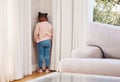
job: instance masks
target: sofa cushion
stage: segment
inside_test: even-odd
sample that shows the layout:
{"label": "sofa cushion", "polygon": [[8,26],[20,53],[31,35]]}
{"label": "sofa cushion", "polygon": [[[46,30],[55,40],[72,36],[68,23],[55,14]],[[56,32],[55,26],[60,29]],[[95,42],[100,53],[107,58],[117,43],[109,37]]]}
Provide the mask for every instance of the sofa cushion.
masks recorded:
{"label": "sofa cushion", "polygon": [[115,76],[120,76],[120,60],[118,59],[101,59],[97,58],[91,59],[87,59],[73,58],[65,58],[64,60],[63,58],[59,64],[59,68],[60,72],[65,72],[76,73],[91,74],[96,75],[100,75]]}
{"label": "sofa cushion", "polygon": [[75,58],[103,58],[103,55],[101,50],[100,49],[100,48],[92,46],[88,46],[84,47],[81,47],[76,49],[72,51],[72,57]]}
{"label": "sofa cushion", "polygon": [[87,34],[85,41],[87,46],[88,45],[93,45],[101,47],[104,53],[104,56],[110,58],[120,58],[120,26],[115,26],[103,24],[97,23],[90,23],[90,25],[87,29],[86,34],[87,32],[86,36]]}

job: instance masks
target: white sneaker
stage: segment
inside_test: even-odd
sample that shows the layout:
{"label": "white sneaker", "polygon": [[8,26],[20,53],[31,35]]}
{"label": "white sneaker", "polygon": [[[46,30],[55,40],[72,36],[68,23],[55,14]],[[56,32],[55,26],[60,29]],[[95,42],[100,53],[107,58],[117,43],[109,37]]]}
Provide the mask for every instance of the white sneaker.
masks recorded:
{"label": "white sneaker", "polygon": [[50,72],[49,69],[45,69],[47,70],[44,72],[49,73]]}
{"label": "white sneaker", "polygon": [[39,69],[39,73],[43,73],[43,70],[41,69]]}

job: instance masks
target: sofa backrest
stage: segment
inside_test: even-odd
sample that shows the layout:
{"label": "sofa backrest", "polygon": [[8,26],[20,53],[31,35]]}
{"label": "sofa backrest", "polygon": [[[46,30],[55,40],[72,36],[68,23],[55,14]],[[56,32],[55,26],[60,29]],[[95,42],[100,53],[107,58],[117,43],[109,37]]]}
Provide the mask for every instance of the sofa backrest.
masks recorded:
{"label": "sofa backrest", "polygon": [[104,52],[104,56],[108,58],[118,58],[119,60],[120,56],[120,26],[114,26],[105,24],[97,23],[90,23],[89,27],[85,30],[88,30],[86,31],[86,35],[85,44],[88,45],[92,45],[100,47],[103,51]]}

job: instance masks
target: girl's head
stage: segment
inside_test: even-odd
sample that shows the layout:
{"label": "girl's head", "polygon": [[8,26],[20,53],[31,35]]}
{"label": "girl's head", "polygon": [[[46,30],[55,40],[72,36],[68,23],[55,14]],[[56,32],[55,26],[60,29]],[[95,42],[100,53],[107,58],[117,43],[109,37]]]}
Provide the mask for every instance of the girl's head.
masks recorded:
{"label": "girl's head", "polygon": [[38,15],[38,21],[41,22],[48,21],[47,15],[49,15],[47,13],[43,13],[39,12]]}

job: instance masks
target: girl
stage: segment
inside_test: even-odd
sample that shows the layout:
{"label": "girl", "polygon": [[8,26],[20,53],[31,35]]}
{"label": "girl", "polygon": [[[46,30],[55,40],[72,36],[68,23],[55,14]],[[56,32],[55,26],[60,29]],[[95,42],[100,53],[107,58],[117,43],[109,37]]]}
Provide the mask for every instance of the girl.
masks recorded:
{"label": "girl", "polygon": [[43,72],[42,67],[43,61],[43,57],[45,59],[46,71],[47,72],[49,72],[50,60],[50,56],[51,42],[53,34],[52,32],[53,30],[52,25],[49,23],[48,22],[47,13],[43,13],[39,12],[38,15],[38,21],[39,21],[36,26],[34,33],[34,40],[37,44],[38,52],[39,56],[38,54],[38,60],[39,72],[42,73]]}

